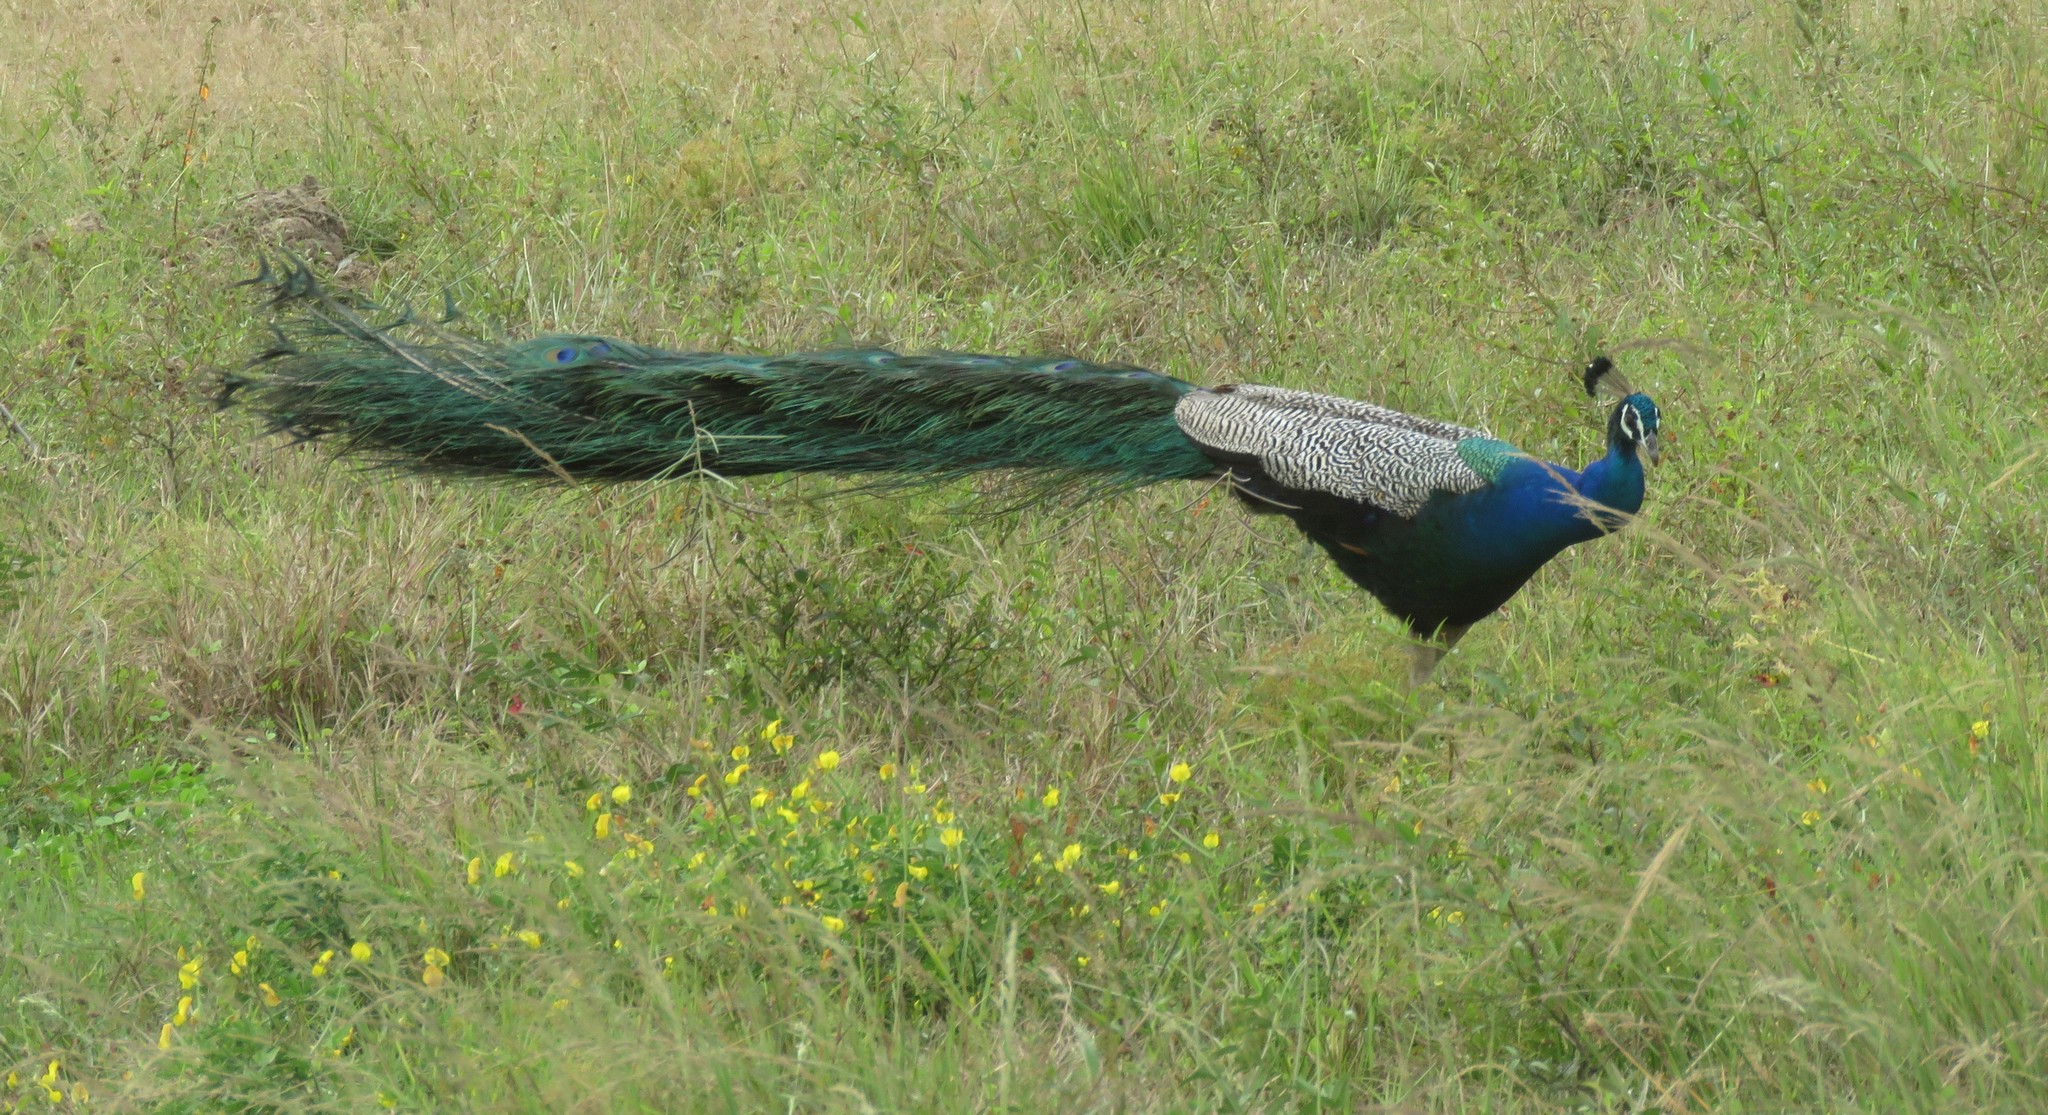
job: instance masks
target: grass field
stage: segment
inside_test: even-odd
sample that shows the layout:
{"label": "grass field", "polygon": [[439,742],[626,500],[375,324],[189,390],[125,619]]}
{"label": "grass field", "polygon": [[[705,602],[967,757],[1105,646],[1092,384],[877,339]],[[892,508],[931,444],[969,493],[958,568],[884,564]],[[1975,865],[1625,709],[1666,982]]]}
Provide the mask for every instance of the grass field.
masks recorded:
{"label": "grass field", "polygon": [[[1893,1112],[2048,1110],[2048,603],[2048,358],[2048,6],[2013,2],[1319,4],[1248,0],[1012,5],[886,0],[873,5],[84,0],[0,5],[0,398],[15,419],[0,464],[0,1111]],[[213,383],[262,343],[262,308],[233,284],[280,238],[345,288],[431,309],[449,292],[486,331],[592,330],[674,347],[770,351],[856,343],[1127,359],[1194,380],[1318,388],[1479,425],[1552,460],[1596,456],[1603,413],[1576,391],[1575,365],[1607,350],[1662,404],[1669,446],[1639,524],[1561,557],[1411,696],[1398,628],[1286,529],[1196,485],[996,514],[993,486],[875,497],[822,481],[496,487],[365,472],[211,410]]]}

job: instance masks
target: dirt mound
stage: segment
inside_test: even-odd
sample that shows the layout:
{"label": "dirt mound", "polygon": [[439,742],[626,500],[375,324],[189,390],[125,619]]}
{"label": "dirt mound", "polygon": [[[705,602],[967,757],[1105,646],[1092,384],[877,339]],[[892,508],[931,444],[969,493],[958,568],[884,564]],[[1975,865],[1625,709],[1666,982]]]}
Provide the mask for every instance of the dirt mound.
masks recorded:
{"label": "dirt mound", "polygon": [[348,227],[315,177],[309,175],[296,185],[270,190],[257,190],[237,198],[231,215],[209,232],[216,236],[251,239],[331,262],[343,261],[350,255],[346,246]]}
{"label": "dirt mound", "polygon": [[205,232],[209,238],[278,248],[332,268],[331,278],[352,285],[363,285],[375,280],[377,267],[348,248],[350,229],[316,178],[309,175],[297,184],[276,189],[252,191],[237,198],[228,217]]}

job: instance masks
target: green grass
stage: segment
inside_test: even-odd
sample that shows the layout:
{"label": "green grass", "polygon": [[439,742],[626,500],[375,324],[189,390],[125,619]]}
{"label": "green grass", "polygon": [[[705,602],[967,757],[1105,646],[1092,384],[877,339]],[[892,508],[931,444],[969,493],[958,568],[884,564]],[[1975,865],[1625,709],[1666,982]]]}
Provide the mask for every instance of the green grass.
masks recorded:
{"label": "green grass", "polygon": [[[0,13],[0,398],[22,425],[0,457],[0,1108],[128,1111],[2028,1111],[2048,1107],[2048,754],[2043,754],[2048,331],[2048,14],[2039,3],[1390,6],[1160,3],[992,9],[915,0],[869,10],[529,7],[96,3]],[[1127,359],[1191,379],[1320,388],[1478,425],[1551,459],[1589,459],[1602,423],[1572,382],[1578,360],[1608,350],[1662,405],[1671,449],[1635,528],[1565,555],[1409,697],[1397,628],[1286,531],[1194,486],[990,517],[992,486],[873,498],[821,482],[504,488],[371,474],[263,440],[208,395],[261,339],[246,194],[312,176],[325,187],[376,297],[434,307],[445,289],[492,330],[582,329],[672,346],[774,351],[852,342]]]}

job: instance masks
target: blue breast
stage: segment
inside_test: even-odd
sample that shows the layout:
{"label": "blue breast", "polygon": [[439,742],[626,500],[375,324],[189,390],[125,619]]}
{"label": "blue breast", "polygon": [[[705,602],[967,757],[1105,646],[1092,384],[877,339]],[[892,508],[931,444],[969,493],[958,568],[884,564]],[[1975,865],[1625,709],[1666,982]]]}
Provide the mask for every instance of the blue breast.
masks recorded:
{"label": "blue breast", "polygon": [[1525,458],[1504,464],[1488,487],[1454,496],[1438,495],[1411,521],[1374,522],[1364,527],[1356,550],[1328,548],[1342,569],[1421,633],[1433,632],[1440,624],[1469,624],[1497,609],[1551,558],[1568,546],[1598,537],[1606,531],[1583,510],[1583,499],[1630,514],[1642,505],[1643,479],[1640,463],[1611,453],[1582,472]]}

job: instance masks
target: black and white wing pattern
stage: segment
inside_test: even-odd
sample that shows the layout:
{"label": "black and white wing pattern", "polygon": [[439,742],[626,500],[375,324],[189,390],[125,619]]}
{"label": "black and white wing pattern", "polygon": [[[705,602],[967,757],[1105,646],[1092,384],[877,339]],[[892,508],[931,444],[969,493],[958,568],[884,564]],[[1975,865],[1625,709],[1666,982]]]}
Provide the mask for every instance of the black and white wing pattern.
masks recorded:
{"label": "black and white wing pattern", "polygon": [[1490,438],[1484,431],[1422,418],[1366,403],[1328,395],[1253,385],[1238,385],[1191,392],[1179,400],[1174,415],[1185,435],[1224,462],[1254,464],[1268,477],[1287,488],[1324,494],[1369,505],[1403,518],[1413,518],[1436,492],[1463,493],[1483,487],[1488,482],[1461,457],[1457,443],[1468,438]]}

